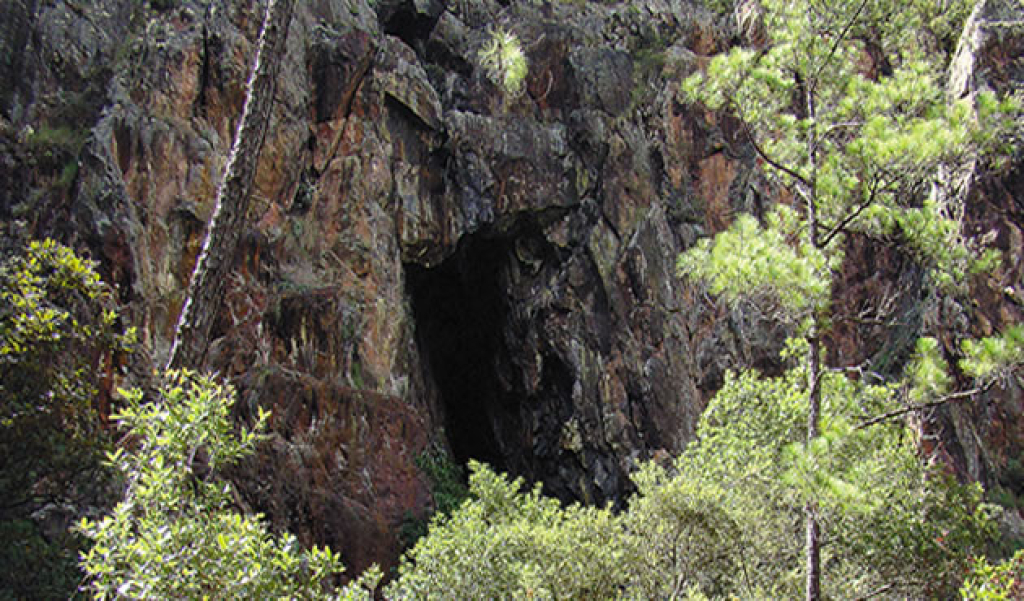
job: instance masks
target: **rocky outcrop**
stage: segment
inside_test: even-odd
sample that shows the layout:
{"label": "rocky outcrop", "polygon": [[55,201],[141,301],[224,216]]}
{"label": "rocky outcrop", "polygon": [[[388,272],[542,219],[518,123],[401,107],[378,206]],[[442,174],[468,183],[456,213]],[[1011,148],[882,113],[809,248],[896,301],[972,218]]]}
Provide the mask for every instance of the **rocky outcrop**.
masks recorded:
{"label": "rocky outcrop", "polygon": [[[667,0],[620,3],[533,3],[324,0],[297,3],[268,134],[258,169],[255,195],[206,366],[234,379],[241,393],[241,420],[260,406],[274,411],[272,438],[258,458],[234,474],[246,502],[307,543],[330,543],[355,572],[373,561],[388,563],[399,553],[398,526],[430,509],[429,483],[414,463],[434,443],[451,450],[458,460],[482,459],[535,481],[560,499],[620,503],[631,486],[627,476],[638,461],[680,452],[692,437],[697,417],[729,366],[752,365],[771,371],[784,334],[751,312],[721,310],[699,289],[674,277],[674,258],[697,239],[723,229],[737,210],[759,212],[772,198],[734,122],[683,104],[674,84],[730,40],[716,21],[695,3]],[[242,104],[262,9],[252,0],[153,2],[106,0],[84,17],[76,2],[18,0],[0,8],[0,47],[6,54],[27,42],[37,52],[0,64],[4,80],[18,83],[0,95],[0,209],[41,233],[56,234],[91,250],[118,293],[148,352],[137,360],[147,368],[165,358]],[[508,98],[481,72],[476,54],[497,26],[520,38],[531,67],[522,94]],[[70,141],[38,136],[74,126]],[[1012,195],[988,195],[1007,210],[1016,206]],[[999,240],[1016,241],[1016,226]],[[60,112],[71,102],[75,119]]]}
{"label": "rocky outcrop", "polygon": [[[301,3],[290,30],[276,102],[258,173],[251,225],[244,232],[206,366],[236,380],[247,408],[259,403],[275,412],[273,441],[255,464],[236,477],[252,505],[309,542],[331,542],[354,568],[396,557],[398,524],[428,510],[429,487],[414,460],[434,440],[461,459],[480,458],[544,484],[550,494],[592,502],[620,501],[630,486],[627,475],[638,460],[683,449],[724,365],[775,341],[753,339],[739,315],[732,324],[673,275],[674,256],[698,236],[722,225],[732,205],[758,195],[750,157],[729,149],[712,115],[691,115],[680,105],[669,80],[691,70],[718,38],[709,15],[680,1],[605,5],[383,2],[339,1]],[[102,65],[88,85],[102,91],[102,110],[89,113],[72,180],[61,195],[5,199],[5,206],[40,232],[56,232],[91,249],[117,288],[154,364],[165,356],[240,111],[261,11],[252,1],[160,3],[160,9],[111,0],[105,10],[116,27],[75,20],[76,3],[14,3],[3,42],[13,46],[28,28],[54,60],[4,66],[26,83],[2,98],[8,138],[57,124],[44,98],[72,87]],[[521,39],[531,66],[523,95],[507,98],[479,69],[476,55],[492,27],[507,27]],[[5,152],[7,178],[26,160]],[[50,71],[66,63],[84,75],[76,78]],[[33,177],[58,177],[56,166]],[[46,189],[38,178],[23,187]]]}
{"label": "rocky outcrop", "polygon": [[[964,215],[968,233],[976,239],[983,240],[1002,253],[1002,263],[990,273],[982,274],[971,283],[970,300],[942,306],[930,316],[948,344],[958,336],[992,336],[1024,321],[1024,229],[1024,208],[1020,191],[1024,167],[1024,156],[1018,148],[1005,165],[993,171],[988,164],[980,164],[974,173],[959,175],[965,198]],[[940,443],[960,472],[984,483],[1001,502],[1019,510],[1024,488],[1024,419],[1024,388],[1019,376],[1002,380],[981,398],[969,403],[953,405],[934,417],[933,425]],[[1024,26],[1019,5],[1001,0],[987,0],[978,4],[967,23],[951,68],[949,94],[954,98],[975,99],[979,92],[988,91],[1019,98],[1024,86],[1024,77],[1020,70],[1020,57],[1024,55]]]}

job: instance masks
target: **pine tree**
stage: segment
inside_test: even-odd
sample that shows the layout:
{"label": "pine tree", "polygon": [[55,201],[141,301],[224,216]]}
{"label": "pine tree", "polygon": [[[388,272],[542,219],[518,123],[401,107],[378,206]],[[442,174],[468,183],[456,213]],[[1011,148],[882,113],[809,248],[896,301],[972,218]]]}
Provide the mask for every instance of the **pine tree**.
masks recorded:
{"label": "pine tree", "polygon": [[[1014,108],[987,95],[948,103],[939,80],[944,66],[936,57],[933,8],[922,2],[900,3],[892,0],[798,1],[763,0],[766,40],[763,49],[737,48],[713,59],[705,72],[686,80],[683,91],[712,110],[727,110],[737,118],[771,179],[793,204],[776,206],[761,222],[751,216],[739,216],[728,230],[703,241],[679,258],[679,271],[704,282],[727,301],[753,297],[790,323],[806,343],[806,449],[812,449],[821,434],[823,336],[836,317],[829,308],[836,276],[843,264],[845,243],[851,234],[900,240],[930,270],[931,284],[944,289],[954,288],[977,263],[975,249],[961,234],[959,202],[964,191],[956,189],[956,178],[940,178],[941,173],[959,173],[999,138],[998,117]],[[806,501],[805,593],[808,600],[820,599],[821,533],[814,496]]]}

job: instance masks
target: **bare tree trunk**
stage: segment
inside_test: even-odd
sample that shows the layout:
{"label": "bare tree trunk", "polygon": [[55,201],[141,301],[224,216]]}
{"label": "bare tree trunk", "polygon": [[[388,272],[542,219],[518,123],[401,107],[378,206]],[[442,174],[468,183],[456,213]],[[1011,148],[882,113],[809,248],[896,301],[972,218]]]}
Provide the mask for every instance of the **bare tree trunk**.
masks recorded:
{"label": "bare tree trunk", "polygon": [[[817,519],[817,506],[813,501],[809,501],[805,507],[806,519],[806,539],[805,543],[806,559],[806,578],[805,597],[807,601],[818,601],[820,597],[820,549],[821,539],[820,526]],[[810,445],[819,435],[821,394],[820,389],[820,342],[817,331],[811,334],[808,364],[808,376],[810,381],[809,406],[807,429],[807,444]]]}
{"label": "bare tree trunk", "polygon": [[[809,348],[808,367],[809,390],[808,395],[807,441],[808,448],[820,434],[820,408],[821,402],[820,379],[820,319],[816,309],[816,314],[812,316],[812,330],[808,335]],[[820,597],[820,526],[817,520],[817,506],[812,499],[805,507],[806,519],[806,576],[805,597],[807,601],[818,601]],[[806,213],[808,232],[808,241],[813,248],[819,248],[817,213],[817,158],[818,142],[815,129],[816,125],[811,125],[808,143],[810,166]],[[809,120],[814,123],[816,106],[810,88],[806,93],[806,106]]]}
{"label": "bare tree trunk", "polygon": [[273,103],[276,80],[285,46],[294,0],[269,0],[252,72],[249,79],[246,101],[222,182],[218,190],[215,207],[203,248],[199,256],[179,320],[167,364],[168,368],[200,368],[207,351],[212,324],[223,300],[225,282],[250,204],[250,194]]}

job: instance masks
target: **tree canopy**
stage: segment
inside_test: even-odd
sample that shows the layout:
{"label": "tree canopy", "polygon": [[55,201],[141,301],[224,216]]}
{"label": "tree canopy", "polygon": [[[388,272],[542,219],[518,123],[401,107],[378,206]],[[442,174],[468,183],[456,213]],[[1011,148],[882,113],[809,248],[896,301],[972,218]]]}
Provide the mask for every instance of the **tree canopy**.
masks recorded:
{"label": "tree canopy", "polygon": [[[727,231],[705,240],[679,258],[679,272],[703,282],[728,302],[747,297],[769,305],[779,319],[789,321],[806,346],[804,378],[800,385],[807,404],[805,441],[792,466],[802,466],[793,485],[805,491],[805,596],[810,601],[821,597],[822,549],[828,484],[834,475],[827,459],[835,441],[853,440],[826,419],[823,387],[828,373],[822,364],[824,336],[838,318],[831,305],[850,236],[887,237],[908,250],[929,273],[931,286],[941,293],[955,291],[972,271],[989,266],[994,256],[980,253],[977,244],[963,235],[963,179],[955,175],[975,168],[979,156],[998,147],[1017,106],[1010,100],[999,102],[991,94],[949,99],[943,91],[944,55],[930,47],[928,5],[887,0],[852,0],[839,2],[763,0],[764,41],[759,48],[738,47],[713,58],[705,71],[688,78],[683,87],[688,97],[710,109],[728,111],[740,121],[746,139],[789,204],[779,204],[761,216],[740,216]],[[917,395],[940,391],[943,371],[917,369]],[[937,366],[938,361],[921,358],[917,366]]]}

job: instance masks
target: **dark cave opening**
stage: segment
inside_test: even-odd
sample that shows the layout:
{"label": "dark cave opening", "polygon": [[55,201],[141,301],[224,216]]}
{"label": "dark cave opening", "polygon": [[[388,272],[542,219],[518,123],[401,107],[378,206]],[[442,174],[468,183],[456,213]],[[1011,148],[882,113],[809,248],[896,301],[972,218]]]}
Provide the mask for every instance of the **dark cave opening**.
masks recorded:
{"label": "dark cave opening", "polygon": [[406,0],[388,0],[378,5],[378,17],[383,29],[386,34],[398,37],[415,50],[418,54],[422,55],[427,40],[444,8],[440,2],[430,1],[425,6]]}
{"label": "dark cave opening", "polygon": [[419,347],[428,374],[436,384],[443,410],[446,436],[455,459],[462,465],[473,459],[487,463],[502,472],[512,467],[501,442],[502,431],[515,431],[518,412],[499,383],[498,364],[503,348],[503,327],[507,310],[501,279],[501,266],[510,251],[505,239],[476,234],[463,240],[454,254],[437,266],[429,268],[411,264],[406,265],[407,286],[411,297]]}

